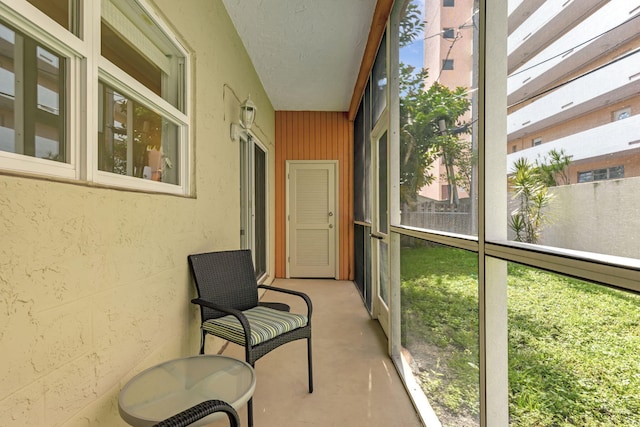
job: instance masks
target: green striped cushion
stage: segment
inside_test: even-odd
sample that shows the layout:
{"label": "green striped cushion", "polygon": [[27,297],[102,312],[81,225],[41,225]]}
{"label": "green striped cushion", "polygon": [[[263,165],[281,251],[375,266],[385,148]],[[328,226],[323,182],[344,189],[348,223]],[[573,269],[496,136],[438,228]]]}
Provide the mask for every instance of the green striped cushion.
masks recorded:
{"label": "green striped cushion", "polygon": [[[252,346],[256,345],[269,340],[281,334],[306,325],[307,321],[307,316],[272,309],[265,307],[259,306],[243,312],[249,322],[251,330],[251,337],[250,341]],[[202,329],[212,334],[241,345],[245,345],[244,332],[240,323],[233,315],[228,315],[220,318],[207,320],[202,324]]]}

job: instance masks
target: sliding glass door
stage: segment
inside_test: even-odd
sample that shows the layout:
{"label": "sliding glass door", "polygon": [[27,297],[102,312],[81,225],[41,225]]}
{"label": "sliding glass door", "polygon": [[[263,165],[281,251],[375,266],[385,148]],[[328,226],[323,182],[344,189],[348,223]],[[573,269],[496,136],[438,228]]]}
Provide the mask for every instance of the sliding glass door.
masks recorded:
{"label": "sliding glass door", "polygon": [[241,228],[240,232],[241,248],[251,249],[256,273],[258,278],[267,273],[267,154],[257,139],[250,135],[240,137],[240,172]]}

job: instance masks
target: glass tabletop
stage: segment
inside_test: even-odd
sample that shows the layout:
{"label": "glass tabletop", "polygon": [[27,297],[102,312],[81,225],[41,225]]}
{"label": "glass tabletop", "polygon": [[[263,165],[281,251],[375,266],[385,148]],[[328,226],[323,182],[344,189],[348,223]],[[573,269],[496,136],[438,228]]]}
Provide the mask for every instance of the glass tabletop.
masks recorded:
{"label": "glass tabletop", "polygon": [[[200,355],[168,361],[152,367],[136,375],[120,391],[118,403],[121,417],[131,425],[140,427],[151,426],[180,412],[207,400],[215,399],[227,402],[237,410],[251,398],[255,388],[255,375],[251,366],[244,361],[220,355]],[[221,412],[207,416],[195,425],[204,425],[224,416]]]}

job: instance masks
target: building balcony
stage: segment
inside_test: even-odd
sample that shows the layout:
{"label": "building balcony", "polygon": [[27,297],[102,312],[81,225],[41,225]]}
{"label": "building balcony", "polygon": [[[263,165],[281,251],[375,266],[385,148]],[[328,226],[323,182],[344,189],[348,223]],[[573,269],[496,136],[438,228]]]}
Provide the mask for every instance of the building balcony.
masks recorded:
{"label": "building balcony", "polygon": [[[511,105],[532,95],[560,80],[571,70],[580,70],[590,61],[616,46],[623,45],[629,40],[637,35],[636,28],[632,23],[628,22],[638,4],[630,5],[620,0],[610,2],[562,35],[555,34],[551,42],[547,46],[542,45],[528,48],[534,51],[540,51],[535,55],[530,55],[525,63],[507,80],[508,102]],[[540,33],[544,33],[547,28],[543,26],[535,30]],[[510,37],[510,41],[517,37],[517,33]],[[510,65],[513,60],[509,57]],[[592,35],[601,35],[596,38]]]}
{"label": "building balcony", "polygon": [[507,3],[508,11],[508,29],[509,35],[517,28],[535,12],[544,2],[544,0],[512,0]]}
{"label": "building balcony", "polygon": [[[546,2],[533,12],[530,17],[510,33],[508,41],[508,68],[510,73],[516,69],[533,56],[535,52],[539,52],[567,29],[577,24],[593,9],[599,7],[606,2],[599,0],[582,0],[583,1],[553,2]],[[509,20],[517,20],[515,16]]]}
{"label": "building balcony", "polygon": [[509,114],[507,121],[507,132],[509,140],[520,138],[562,123],[590,112],[606,107],[610,104],[630,97],[640,91],[640,55],[633,54],[624,57],[604,67],[596,69],[576,80],[571,81],[547,95]]}
{"label": "building balcony", "polygon": [[581,132],[577,133],[513,153],[507,155],[507,170],[511,170],[515,161],[522,157],[532,163],[540,160],[552,150],[559,151],[563,150],[566,155],[571,156],[571,161],[576,162],[590,159],[594,159],[615,154],[624,154],[633,150],[637,151],[640,147],[637,130],[640,129],[640,115],[634,115],[623,120],[619,120]]}

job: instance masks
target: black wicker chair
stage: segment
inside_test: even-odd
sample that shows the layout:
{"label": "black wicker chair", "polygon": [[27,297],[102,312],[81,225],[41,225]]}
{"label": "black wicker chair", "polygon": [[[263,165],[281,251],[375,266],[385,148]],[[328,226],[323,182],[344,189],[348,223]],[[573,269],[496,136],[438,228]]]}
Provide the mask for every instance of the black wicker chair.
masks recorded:
{"label": "black wicker chair", "polygon": [[[282,288],[257,284],[250,250],[235,250],[230,251],[202,253],[187,256],[199,297],[191,301],[200,306],[202,323],[202,338],[200,351],[203,355],[206,334],[212,334],[245,347],[245,361],[254,367],[257,360],[279,346],[295,340],[307,339],[309,393],[313,392],[311,328],[312,302],[306,294]],[[307,307],[306,315],[290,313],[287,311],[274,309],[272,305],[261,305],[258,300],[258,288],[299,296],[303,299]],[[248,421],[249,427],[253,426],[252,400],[248,401]]]}
{"label": "black wicker chair", "polygon": [[192,407],[154,425],[154,427],[186,427],[207,416],[216,412],[224,412],[228,416],[231,427],[236,427],[240,426],[239,416],[232,406],[223,401],[217,400],[208,400]]}

